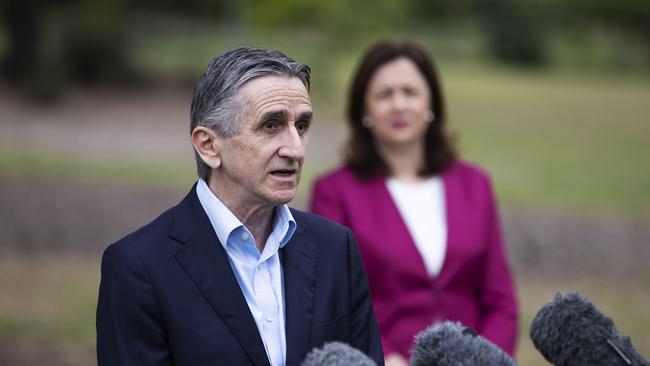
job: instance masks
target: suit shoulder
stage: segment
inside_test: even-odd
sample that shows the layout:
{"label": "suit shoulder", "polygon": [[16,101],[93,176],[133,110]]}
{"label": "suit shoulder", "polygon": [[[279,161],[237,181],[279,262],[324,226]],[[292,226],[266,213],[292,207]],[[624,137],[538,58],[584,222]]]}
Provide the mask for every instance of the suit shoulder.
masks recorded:
{"label": "suit shoulder", "polygon": [[348,228],[324,217],[305,212],[291,209],[297,224],[297,229],[296,233],[302,240],[306,240],[314,245],[320,259],[329,258],[339,258],[349,251],[351,246],[355,245],[354,235]]}
{"label": "suit shoulder", "polygon": [[291,211],[299,227],[302,225],[304,230],[315,231],[321,233],[338,233],[343,234],[350,229],[322,216],[317,215],[291,208]]}
{"label": "suit shoulder", "polygon": [[127,248],[138,251],[142,250],[147,251],[148,247],[168,238],[173,220],[175,207],[169,209],[147,224],[132,232],[107,247],[105,251],[105,256],[108,252],[123,250]]}

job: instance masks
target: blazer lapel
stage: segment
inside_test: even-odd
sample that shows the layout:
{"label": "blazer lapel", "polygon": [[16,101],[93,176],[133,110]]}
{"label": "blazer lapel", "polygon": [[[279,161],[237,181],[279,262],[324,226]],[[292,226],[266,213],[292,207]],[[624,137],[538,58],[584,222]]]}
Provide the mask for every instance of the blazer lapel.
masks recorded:
{"label": "blazer lapel", "polygon": [[421,256],[414,239],[402,215],[387,186],[386,177],[378,176],[376,180],[372,181],[373,189],[368,189],[368,200],[377,202],[381,207],[377,209],[377,212],[383,213],[386,225],[383,229],[386,234],[384,238],[388,240],[388,245],[393,246],[397,243],[401,243],[400,246],[401,256],[411,258],[407,261],[413,264],[409,271],[417,272],[418,277],[430,280],[423,257]]}
{"label": "blazer lapel", "polygon": [[256,365],[269,365],[269,363],[263,343],[247,303],[229,263],[227,256],[215,233],[207,216],[202,209],[194,187],[178,207],[178,213],[173,227],[171,237],[186,244],[176,253],[176,259],[184,269],[241,345],[251,360]]}
{"label": "blazer lapel", "polygon": [[286,365],[301,364],[303,360],[305,352],[309,351],[308,347],[313,315],[313,306],[316,275],[316,255],[314,243],[303,235],[305,223],[299,221],[299,214],[292,210],[293,214],[297,221],[297,229],[292,238],[281,250],[281,259],[283,267],[284,280],[286,326],[286,344],[287,350]]}

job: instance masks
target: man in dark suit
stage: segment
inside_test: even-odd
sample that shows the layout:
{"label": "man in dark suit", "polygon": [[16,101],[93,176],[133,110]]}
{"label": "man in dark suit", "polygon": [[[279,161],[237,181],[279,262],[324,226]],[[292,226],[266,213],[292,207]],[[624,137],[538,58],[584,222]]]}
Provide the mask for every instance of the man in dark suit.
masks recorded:
{"label": "man in dark suit", "polygon": [[97,311],[97,352],[99,366],[116,365],[298,365],[311,349],[330,341],[343,341],[361,350],[381,364],[383,357],[366,278],[353,236],[348,229],[316,216],[290,209],[286,205],[295,195],[303,162],[312,112],[309,95],[309,68],[277,52],[247,47],[241,47],[218,56],[211,61],[194,91],[191,110],[191,140],[194,147],[200,178],[180,204],[170,209],[152,222],[107,248],[102,259],[102,274]]}

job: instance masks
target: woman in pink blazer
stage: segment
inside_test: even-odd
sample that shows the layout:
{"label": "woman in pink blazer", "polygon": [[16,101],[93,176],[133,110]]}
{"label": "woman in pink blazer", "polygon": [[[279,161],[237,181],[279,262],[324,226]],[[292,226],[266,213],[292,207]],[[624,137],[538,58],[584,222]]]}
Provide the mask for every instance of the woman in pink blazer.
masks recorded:
{"label": "woman in pink blazer", "polygon": [[480,169],[458,160],[445,131],[445,113],[442,95],[433,65],[426,52],[418,45],[406,42],[379,42],[367,52],[360,65],[350,90],[348,118],[352,133],[347,147],[345,164],[315,181],[310,210],[351,228],[357,239],[369,280],[387,365],[405,365],[416,334],[431,324],[445,320],[461,321],[512,355],[516,346],[518,310],[513,282],[501,236],[498,213],[489,179]]}

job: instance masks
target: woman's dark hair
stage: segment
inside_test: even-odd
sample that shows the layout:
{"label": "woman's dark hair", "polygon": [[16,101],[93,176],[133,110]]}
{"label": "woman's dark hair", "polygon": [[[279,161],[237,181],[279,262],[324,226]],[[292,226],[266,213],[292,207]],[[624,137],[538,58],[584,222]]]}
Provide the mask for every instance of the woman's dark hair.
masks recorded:
{"label": "woman's dark hair", "polygon": [[406,58],[413,62],[426,80],[430,90],[431,98],[430,104],[435,116],[435,120],[429,124],[425,135],[424,158],[424,164],[417,173],[421,176],[430,176],[440,173],[456,159],[456,154],[451,139],[447,136],[445,128],[446,116],[443,97],[436,72],[432,61],[427,52],[418,44],[410,42],[383,41],[376,44],[367,51],[362,60],[355,75],[349,91],[347,110],[347,117],[351,130],[351,136],[347,144],[345,152],[345,159],[347,164],[360,179],[367,179],[377,174],[390,174],[389,168],[378,152],[371,131],[362,125],[362,120],[365,114],[365,97],[369,83],[375,72],[383,65],[399,58]]}

